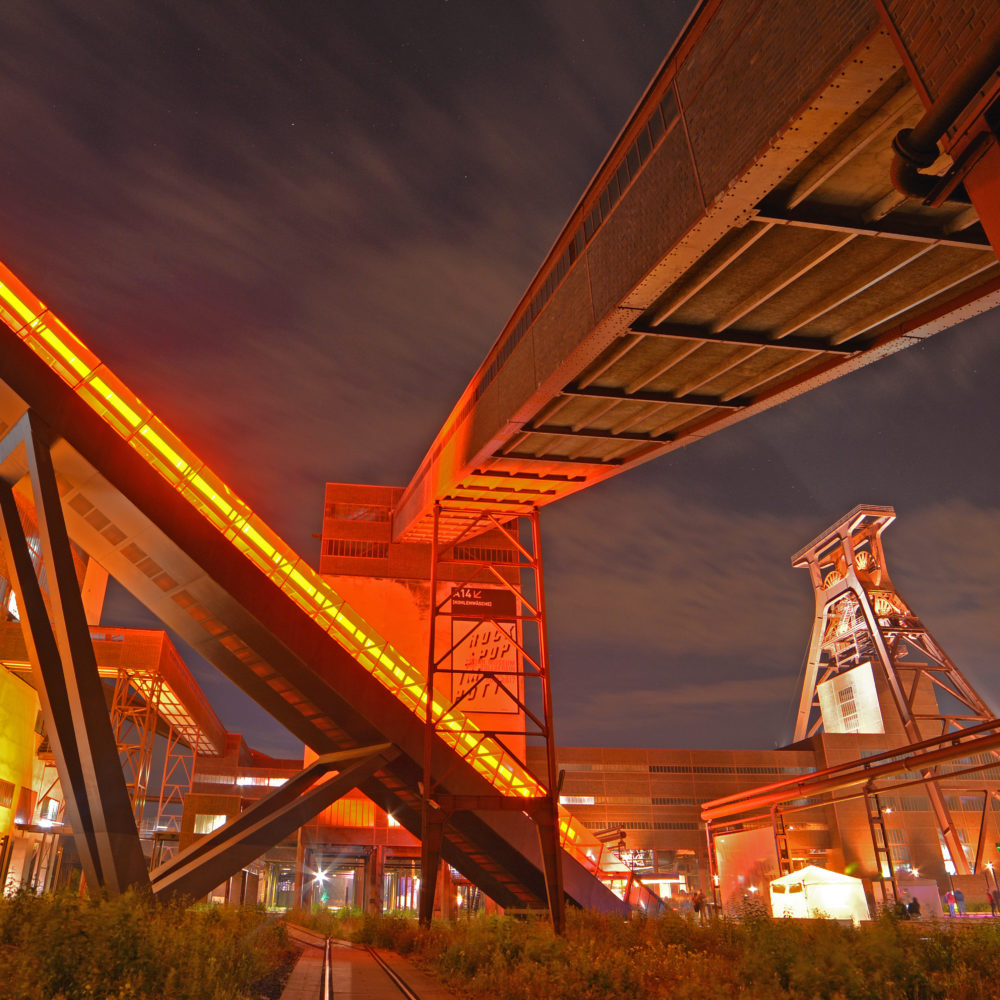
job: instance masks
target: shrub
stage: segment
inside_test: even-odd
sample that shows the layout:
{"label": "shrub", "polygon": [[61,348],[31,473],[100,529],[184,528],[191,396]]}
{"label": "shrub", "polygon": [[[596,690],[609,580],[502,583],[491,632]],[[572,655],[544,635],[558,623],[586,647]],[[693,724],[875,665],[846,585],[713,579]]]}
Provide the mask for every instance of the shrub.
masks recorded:
{"label": "shrub", "polygon": [[420,930],[413,921],[396,918],[353,918],[339,922],[340,935],[413,955],[415,961],[473,1000],[726,1000],[737,995],[745,1000],[986,1000],[995,996],[1000,976],[1000,921],[981,920],[971,926],[898,921],[890,915],[856,929],[833,921],[772,920],[751,912],[744,920],[715,919],[704,925],[673,913],[652,921],[639,917],[627,921],[591,913],[570,912],[566,935],[557,938],[545,922],[486,917],[435,924],[427,931]]}
{"label": "shrub", "polygon": [[137,1000],[156,997],[165,1000],[235,1000],[249,996],[252,986],[292,959],[285,926],[257,909],[188,908],[181,905],[155,905],[149,897],[130,892],[113,899],[64,893],[44,897],[25,893],[0,901],[0,1000],[76,1000],[80,998],[106,998],[110,1000]]}

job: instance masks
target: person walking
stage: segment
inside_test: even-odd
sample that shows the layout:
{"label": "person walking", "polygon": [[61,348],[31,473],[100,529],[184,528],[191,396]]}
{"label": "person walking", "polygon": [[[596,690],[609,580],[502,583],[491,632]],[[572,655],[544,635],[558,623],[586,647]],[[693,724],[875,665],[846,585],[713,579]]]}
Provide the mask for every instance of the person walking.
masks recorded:
{"label": "person walking", "polygon": [[950,917],[954,917],[956,914],[956,902],[954,893],[950,888],[944,897],[944,901],[947,907]]}
{"label": "person walking", "polygon": [[964,892],[960,888],[954,889],[954,897],[957,910],[959,916],[964,916],[967,912]]}

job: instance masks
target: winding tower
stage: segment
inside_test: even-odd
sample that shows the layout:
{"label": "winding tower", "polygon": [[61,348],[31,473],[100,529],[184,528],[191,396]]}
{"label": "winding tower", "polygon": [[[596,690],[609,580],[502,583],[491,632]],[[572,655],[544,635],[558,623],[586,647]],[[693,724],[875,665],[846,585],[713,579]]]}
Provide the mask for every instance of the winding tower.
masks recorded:
{"label": "winding tower", "polygon": [[[913,743],[993,719],[993,713],[902,598],[889,577],[881,535],[896,517],[893,507],[858,505],[793,557],[793,567],[809,569],[815,596],[816,610],[795,730],[795,741],[805,739],[822,729],[828,732],[886,732],[885,708],[894,708],[907,743]],[[885,689],[890,699],[875,697],[878,689]]]}
{"label": "winding tower", "polygon": [[[883,733],[904,747],[993,720],[993,713],[892,585],[887,566],[881,535],[896,518],[893,507],[858,505],[792,557],[793,567],[808,569],[815,594],[815,616],[796,722],[795,741],[806,739],[819,733]],[[944,843],[959,873],[966,873],[969,867],[933,769],[920,773]]]}

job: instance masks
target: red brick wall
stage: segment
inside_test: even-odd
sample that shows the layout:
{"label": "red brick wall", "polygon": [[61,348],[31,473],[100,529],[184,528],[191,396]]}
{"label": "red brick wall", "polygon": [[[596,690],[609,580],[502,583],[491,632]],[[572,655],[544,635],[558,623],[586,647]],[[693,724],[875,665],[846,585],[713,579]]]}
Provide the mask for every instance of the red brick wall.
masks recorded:
{"label": "red brick wall", "polygon": [[932,100],[939,94],[949,78],[981,39],[1000,32],[1000,4],[995,0],[950,0],[882,0],[886,13],[912,63],[922,86]]}

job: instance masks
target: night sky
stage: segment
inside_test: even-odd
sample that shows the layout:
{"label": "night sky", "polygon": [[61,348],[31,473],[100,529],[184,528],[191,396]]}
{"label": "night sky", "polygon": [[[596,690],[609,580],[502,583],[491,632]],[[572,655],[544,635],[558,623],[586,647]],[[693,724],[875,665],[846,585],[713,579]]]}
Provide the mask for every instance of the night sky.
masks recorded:
{"label": "night sky", "polygon": [[[458,396],[491,346],[690,12],[692,2],[570,0],[354,0],[178,2],[7,0],[0,68],[0,257],[283,536],[316,563],[326,480],[405,485]],[[1000,510],[996,432],[1000,419],[998,319],[989,314],[545,511],[543,524],[557,741],[572,745],[771,748],[788,740],[814,607],[807,574],[790,568],[790,555],[857,503],[893,504],[900,518],[885,535],[891,573],[900,592],[995,710],[1000,703],[996,650],[1000,629]],[[295,755],[299,744],[203,663],[191,663],[224,721],[266,752]],[[150,624],[119,593],[109,604],[108,622]]]}

